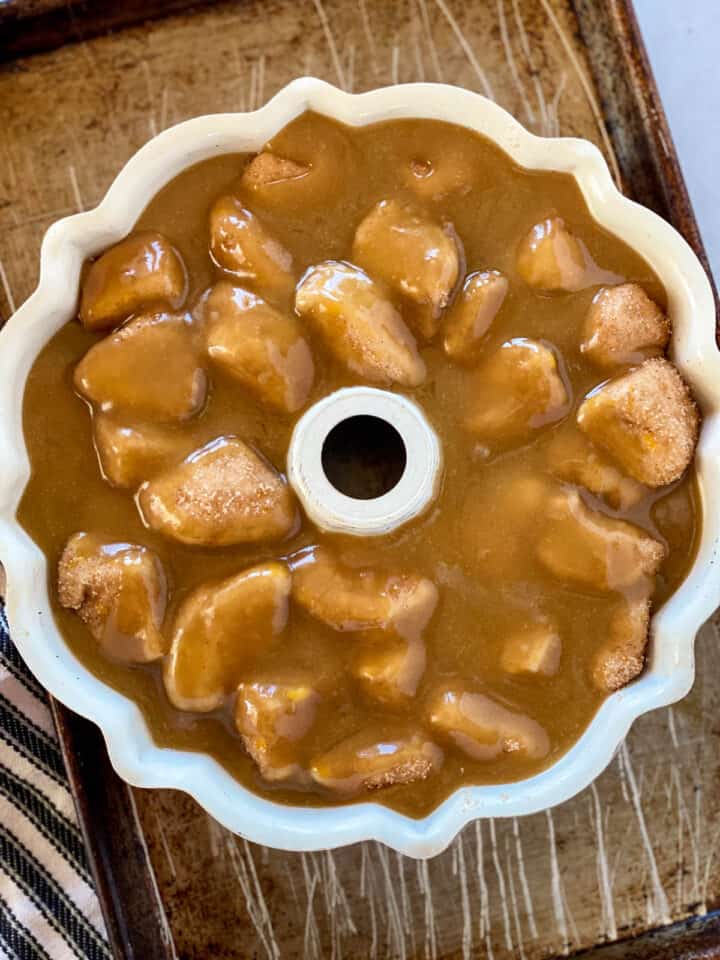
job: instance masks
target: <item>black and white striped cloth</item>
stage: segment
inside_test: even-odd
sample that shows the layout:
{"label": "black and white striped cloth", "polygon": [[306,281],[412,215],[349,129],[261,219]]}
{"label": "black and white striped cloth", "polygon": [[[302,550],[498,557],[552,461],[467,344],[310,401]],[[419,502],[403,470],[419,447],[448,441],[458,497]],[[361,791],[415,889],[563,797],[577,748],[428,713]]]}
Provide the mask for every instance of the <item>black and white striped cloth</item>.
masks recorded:
{"label": "black and white striped cloth", "polygon": [[4,609],[0,601],[0,960],[112,960],[95,891],[45,692],[30,673],[10,640]]}

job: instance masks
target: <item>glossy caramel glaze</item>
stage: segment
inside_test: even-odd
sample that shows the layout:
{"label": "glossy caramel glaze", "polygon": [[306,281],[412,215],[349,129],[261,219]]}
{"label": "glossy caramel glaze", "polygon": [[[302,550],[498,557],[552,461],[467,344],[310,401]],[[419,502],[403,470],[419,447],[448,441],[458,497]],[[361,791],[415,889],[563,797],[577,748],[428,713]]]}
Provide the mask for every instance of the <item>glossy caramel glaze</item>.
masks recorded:
{"label": "glossy caramel glaze", "polygon": [[[49,341],[32,368],[25,395],[25,432],[33,471],[18,518],[48,557],[55,617],[68,644],[98,677],[138,702],[158,744],[209,752],[250,789],[282,802],[313,805],[373,799],[415,817],[426,814],[459,785],[506,782],[532,775],[552,763],[576,741],[605,697],[596,660],[599,649],[629,624],[645,627],[650,590],[654,610],[678,587],[692,562],[700,515],[692,469],[667,487],[647,488],[617,469],[580,431],[574,417],[587,392],[629,367],[601,368],[581,349],[591,303],[602,285],[636,282],[662,310],[667,304],[662,284],[639,255],[594,223],[571,176],[521,170],[490,142],[459,128],[433,121],[398,121],[355,130],[306,114],[273,138],[268,155],[217,157],[187,170],[164,188],[139,219],[136,230],[168,239],[173,282],[155,283],[145,314],[183,314],[195,359],[174,362],[175,375],[165,396],[163,355],[144,361],[142,376],[160,386],[162,417],[136,420],[106,402],[93,427],[101,445],[131,443],[151,454],[128,459],[104,480],[99,468],[89,407],[75,390],[99,404],[108,375],[75,370],[87,351],[107,336],[121,296],[99,311],[82,301],[93,331],[72,320]],[[354,259],[378,286],[400,361],[400,390],[419,402],[442,440],[445,468],[442,490],[430,512],[390,536],[368,542],[320,534],[286,502],[273,502],[272,538],[212,547],[182,542],[144,524],[137,503],[167,489],[178,461],[219,437],[234,436],[266,458],[267,483],[275,491],[293,425],[305,408],[336,388],[366,381],[347,360],[347,344],[332,340],[310,315],[295,314],[295,285],[314,265]],[[196,609],[210,609],[222,625],[243,609],[246,571],[256,569],[278,584],[263,602],[273,619],[251,664],[234,657],[232,683],[240,682],[239,696],[226,695],[227,672],[212,690],[174,681],[172,654],[151,664],[124,662],[97,642],[85,622],[57,601],[56,570],[66,542],[79,531],[152,550],[166,572],[168,605],[162,632],[178,658],[183,638],[202,632]],[[458,238],[458,263],[425,275],[401,248],[385,263],[367,233],[403,216],[412,231],[416,215],[434,221],[439,248]],[[204,294],[220,280],[249,290],[256,320],[252,352],[213,319],[209,358],[201,350]],[[302,338],[290,383],[287,364],[278,370],[269,404],[246,382],[264,355],[261,332],[277,322],[284,342]],[[536,367],[556,378],[540,391],[541,414],[525,410],[528,392],[512,371]],[[348,602],[341,612],[321,608],[313,587],[314,574]],[[252,231],[251,259],[237,261],[237,237]],[[223,219],[210,253],[209,219],[214,209]],[[359,597],[352,595],[359,567],[372,568]],[[629,540],[622,519],[650,535]],[[174,253],[183,260],[189,288],[180,303],[184,279]],[[280,559],[293,557],[292,588]],[[96,267],[93,285],[105,289],[105,272]],[[215,302],[231,301],[225,288],[216,288]],[[548,244],[560,237],[557,256],[547,257]],[[258,716],[257,703],[270,704],[268,716]],[[412,342],[394,327],[396,313]],[[613,536],[611,555],[598,538]],[[488,416],[497,400],[502,416]],[[478,315],[467,305],[477,295]]]}

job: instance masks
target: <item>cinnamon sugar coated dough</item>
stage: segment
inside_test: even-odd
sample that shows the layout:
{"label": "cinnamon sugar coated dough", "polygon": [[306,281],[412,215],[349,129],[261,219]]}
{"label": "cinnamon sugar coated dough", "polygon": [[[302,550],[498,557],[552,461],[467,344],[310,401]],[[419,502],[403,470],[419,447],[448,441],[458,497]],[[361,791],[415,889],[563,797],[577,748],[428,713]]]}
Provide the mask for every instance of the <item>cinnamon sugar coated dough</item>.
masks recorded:
{"label": "cinnamon sugar coated dough", "polygon": [[427,654],[424,642],[420,638],[408,641],[391,639],[385,632],[377,632],[367,644],[359,648],[359,653],[353,672],[367,695],[389,704],[399,704],[415,696],[427,664]]}
{"label": "cinnamon sugar coated dough", "polygon": [[[493,144],[463,128],[428,120],[406,120],[353,129],[305,113],[253,155],[222,155],[185,170],[158,193],[127,237],[86,264],[78,313],[42,349],[27,380],[23,418],[32,470],[18,519],[48,557],[55,619],[72,652],[102,681],[136,701],[158,745],[209,754],[250,790],[274,801],[304,806],[377,801],[412,817],[426,816],[461,785],[506,783],[533,776],[555,762],[577,741],[606,697],[643,673],[654,614],[683,581],[693,561],[701,512],[692,463],[700,418],[689,388],[666,355],[673,320],[660,277],[627,245],[594,222],[571,175],[518,168]],[[363,384],[402,394],[418,405],[440,440],[443,470],[435,499],[424,513],[388,535],[368,538],[324,534],[305,516],[285,474],[288,446],[296,422],[310,407],[340,388]],[[402,473],[369,427],[364,439],[338,455],[336,477],[352,468],[353,494],[374,497]]]}
{"label": "cinnamon sugar coated dough", "polygon": [[518,252],[517,267],[521,277],[529,286],[548,291],[573,291],[581,289],[586,285],[586,254],[582,244],[567,228],[562,218],[554,217],[534,225],[521,244]]}
{"label": "cinnamon sugar coated dough", "polygon": [[107,542],[93,534],[79,533],[70,538],[63,551],[58,566],[58,597],[62,606],[76,611],[107,656],[130,663],[141,663],[159,659],[167,651],[167,643],[162,632],[167,598],[167,585],[164,570],[157,557],[147,548],[133,544]]}
{"label": "cinnamon sugar coated dough", "polygon": [[578,411],[578,422],[581,428],[596,445],[610,454],[625,472],[639,482],[652,487],[663,487],[679,479],[685,472],[693,457],[699,428],[698,410],[687,386],[674,366],[666,359],[653,359],[646,362],[599,388],[584,400]]}
{"label": "cinnamon sugar coated dough", "polygon": [[468,276],[450,308],[445,313],[443,320],[444,331],[443,346],[448,357],[458,363],[472,365],[476,363],[481,355],[483,341],[508,292],[508,281],[500,272],[493,270],[477,272]]}
{"label": "cinnamon sugar coated dough", "polygon": [[203,305],[207,339],[207,352],[212,360],[223,367],[258,398],[261,403],[292,414],[303,406],[311,390],[314,374],[312,353],[300,325],[295,318],[277,310],[259,297],[241,288],[222,282],[212,287]]}
{"label": "cinnamon sugar coated dough", "polygon": [[292,255],[272,234],[252,211],[244,207],[237,197],[227,195],[216,202],[210,213],[210,250],[213,260],[220,269],[244,282],[251,283],[255,292],[271,298],[289,293],[293,288],[295,280]]}
{"label": "cinnamon sugar coated dough", "polygon": [[315,722],[320,694],[312,687],[301,681],[280,683],[270,682],[239,683],[235,711],[235,724],[246,750],[258,767],[263,777],[269,780],[285,780],[293,777],[307,779],[307,772],[300,767],[294,755],[294,744],[305,737]]}
{"label": "cinnamon sugar coated dough", "polygon": [[661,355],[668,344],[671,332],[669,320],[657,304],[650,299],[640,285],[631,283],[602,288],[595,296],[587,314],[581,351],[600,366],[610,367],[639,362],[649,357]]}
{"label": "cinnamon sugar coated dough", "polygon": [[284,538],[296,527],[297,512],[293,495],[282,477],[251,448],[236,437],[220,437],[200,448],[182,462],[143,484],[138,493],[138,506],[147,525],[182,543],[204,546],[219,546]]}
{"label": "cinnamon sugar coated dough", "polygon": [[236,690],[244,674],[286,627],[291,580],[285,564],[270,562],[247,569],[221,582],[205,584],[195,589],[183,602],[176,615],[172,635],[172,646],[165,668],[165,686],[169,699],[181,709],[204,712],[217,709],[229,695]]}
{"label": "cinnamon sugar coated dough", "polygon": [[359,378],[383,385],[397,384],[409,387],[418,386],[425,378],[426,370],[415,340],[397,310],[375,282],[362,270],[347,263],[328,261],[308,270],[298,287],[295,303],[296,310],[337,359]]}
{"label": "cinnamon sugar coated dough", "polygon": [[532,436],[539,429],[562,418],[567,409],[569,398],[554,349],[546,343],[524,338],[516,338],[502,344],[500,348],[491,353],[485,363],[479,367],[466,423],[469,431],[488,444],[505,446],[509,443],[517,443]]}
{"label": "cinnamon sugar coated dough", "polygon": [[406,732],[367,731],[342,741],[325,754],[317,759],[312,768],[312,777],[320,784],[340,793],[354,793],[362,788],[374,790],[389,786],[425,780],[442,764],[442,751],[418,730],[411,729]]}
{"label": "cinnamon sugar coated dough", "polygon": [[639,674],[643,668],[647,633],[650,615],[650,602],[642,588],[637,596],[621,600],[610,622],[607,636],[601,645],[593,660],[593,677],[598,687],[611,691],[619,689]]}
{"label": "cinnamon sugar coated dough", "polygon": [[388,200],[380,202],[357,227],[352,250],[352,259],[370,274],[411,302],[407,311],[422,337],[431,338],[437,332],[442,311],[448,303],[458,279],[461,254],[457,240],[449,226],[427,218],[413,205]]}
{"label": "cinnamon sugar coated dough", "polygon": [[280,157],[268,152],[264,152],[259,154],[250,161],[244,170],[242,178],[245,185],[252,189],[290,179],[294,179],[304,176],[309,172],[309,168],[288,158]]}

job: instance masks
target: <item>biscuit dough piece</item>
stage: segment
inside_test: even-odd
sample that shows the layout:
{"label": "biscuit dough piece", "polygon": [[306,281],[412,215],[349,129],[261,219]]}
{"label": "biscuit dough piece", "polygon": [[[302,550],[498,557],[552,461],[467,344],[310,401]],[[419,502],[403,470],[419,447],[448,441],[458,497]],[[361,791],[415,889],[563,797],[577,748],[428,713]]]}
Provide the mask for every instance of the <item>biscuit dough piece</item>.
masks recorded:
{"label": "biscuit dough piece", "polygon": [[178,252],[163,235],[155,232],[140,232],[129,237],[107,250],[91,264],[83,283],[79,319],[88,330],[98,331],[112,329],[131,316],[155,306],[178,310],[186,298],[188,282],[185,266]]}
{"label": "biscuit dough piece", "polygon": [[268,562],[247,569],[218,583],[204,584],[194,590],[184,599],[175,617],[170,654],[166,662],[164,674],[165,686],[169,699],[179,709],[198,712],[208,712],[220,707],[225,698],[238,687],[243,673],[252,663],[284,629],[287,622],[291,579],[287,566],[278,562]]}
{"label": "biscuit dough piece", "polygon": [[387,591],[390,597],[390,612],[384,626],[368,633],[355,658],[353,672],[367,694],[387,704],[398,705],[415,696],[426,666],[427,654],[423,635],[436,609],[439,597],[437,586],[427,578],[406,575],[401,578],[393,578]]}
{"label": "biscuit dough piece", "polygon": [[203,307],[206,329],[208,355],[263,403],[283,413],[295,413],[305,404],[313,384],[314,368],[312,353],[296,318],[273,307],[253,293],[225,282],[213,286],[205,299]]}
{"label": "biscuit dough piece", "polygon": [[182,431],[152,424],[128,426],[106,414],[97,414],[94,418],[94,442],[103,475],[113,486],[134,489],[163,469],[182,459],[192,449],[192,441]]}
{"label": "biscuit dough piece", "polygon": [[520,244],[517,256],[517,268],[521,277],[530,287],[549,292],[572,292],[580,290],[588,285],[587,268],[589,257],[580,241],[568,230],[563,219],[559,217],[553,217],[536,224]]}
{"label": "biscuit dough piece", "polygon": [[664,546],[640,528],[626,521],[612,518],[587,507],[576,489],[563,489],[551,498],[546,508],[545,531],[537,546],[537,556],[546,569],[561,581],[578,584],[600,592],[620,591],[644,582],[649,583],[657,572],[666,552]]}
{"label": "biscuit dough piece", "polygon": [[303,770],[294,755],[297,743],[304,737],[313,725],[320,696],[308,681],[278,683],[272,682],[243,682],[238,686],[235,710],[235,724],[248,753],[257,765],[262,776],[267,780],[276,781],[302,778]]}
{"label": "biscuit dough piece", "polygon": [[359,378],[384,385],[396,383],[403,386],[414,387],[422,383],[426,375],[425,365],[418,352],[415,340],[397,310],[385,297],[376,283],[358,267],[339,261],[326,261],[308,270],[298,285],[295,304],[298,313],[322,340],[328,350]]}
{"label": "biscuit dough piece", "polygon": [[161,632],[167,602],[167,582],[161,562],[155,554],[146,547],[136,544],[116,542],[92,533],[77,533],[70,538],[60,558],[58,570],[58,594],[61,605],[76,612],[107,655],[113,659],[129,663],[147,663],[162,657],[168,646]]}
{"label": "biscuit dough piece", "polygon": [[673,364],[664,359],[648,359],[640,366],[606,383],[589,394],[578,409],[577,420],[579,426],[594,443],[609,454],[629,476],[650,487],[659,487],[672,483],[683,475],[693,458],[699,429],[699,414],[689,389]]}
{"label": "biscuit dough piece", "polygon": [[413,207],[397,200],[383,200],[368,214],[357,228],[352,251],[353,260],[373,278],[386,284],[409,300],[415,308],[408,316],[423,337],[429,339],[437,333],[442,312],[447,305],[458,280],[461,260],[457,240],[450,228],[428,218]]}
{"label": "biscuit dough piece", "polygon": [[[335,583],[342,583],[337,592],[345,590],[352,593],[354,577],[356,588],[371,587],[377,590],[383,608],[373,629],[366,630],[359,642],[351,670],[367,695],[391,706],[401,705],[415,696],[426,666],[427,654],[423,636],[438,604],[438,589],[432,581],[412,575],[385,575],[379,572],[374,575],[369,571],[351,571],[338,565],[334,567]],[[337,623],[341,621],[326,607],[325,616]]]}
{"label": "biscuit dough piece", "polygon": [[236,437],[219,437],[194,452],[181,463],[159,474],[141,486],[137,499],[144,522],[153,529],[181,543],[202,546],[222,546],[282,539],[295,529],[299,517],[294,496],[282,476],[256,452]]}
{"label": "biscuit dough piece", "polygon": [[522,241],[518,249],[516,264],[518,273],[527,285],[543,293],[572,293],[594,286],[620,283],[623,277],[602,268],[596,264],[585,244],[570,232],[561,217],[551,217],[535,225]]}
{"label": "biscuit dough piece", "polygon": [[212,257],[217,266],[251,286],[255,291],[272,300],[287,298],[292,292],[295,282],[292,256],[270,232],[256,215],[246,208],[237,197],[226,195],[215,202],[210,214],[210,249]]}
{"label": "biscuit dough piece", "polygon": [[548,447],[548,468],[558,479],[584,488],[596,496],[603,498],[611,508],[618,510],[626,510],[638,503],[649,492],[648,488],[625,474],[609,458],[573,429],[573,431],[564,431],[554,436]]}
{"label": "biscuit dough piece", "polygon": [[481,353],[484,339],[503,303],[508,290],[508,279],[496,270],[473,273],[466,277],[462,289],[457,295],[451,307],[446,311],[443,321],[443,348],[448,357],[458,363],[470,366],[477,362]]}
{"label": "biscuit dough piece", "polygon": [[354,178],[357,174],[358,152],[345,130],[334,121],[316,114],[305,114],[275,135],[251,161],[243,172],[241,183],[243,194],[249,198],[252,208],[280,217],[307,213],[315,219],[317,212],[329,204],[342,203],[347,198],[354,197]]}
{"label": "biscuit dough piece", "polygon": [[420,637],[435,609],[438,599],[438,590],[430,580],[415,574],[398,574],[367,567],[353,568],[341,563],[327,547],[311,547],[292,559],[294,600],[310,614],[332,628],[339,631],[390,630],[407,641]]}
{"label": "biscuit dough piece", "polygon": [[550,746],[547,732],[532,718],[511,710],[487,695],[477,692],[469,692],[458,686],[438,691],[431,701],[428,714],[430,723],[435,731],[447,737],[460,749],[474,759],[489,761],[495,759],[504,753],[517,753],[533,758],[542,758],[549,752]]}
{"label": "biscuit dough piece", "polygon": [[75,389],[99,411],[129,418],[158,422],[174,422],[186,420],[198,412],[206,401],[207,379],[201,358],[201,346],[194,322],[187,314],[151,313],[135,317],[114,333],[93,345],[77,365],[74,375]]}
{"label": "biscuit dough piece", "polygon": [[560,636],[550,624],[540,622],[515,633],[506,640],[501,657],[501,664],[504,670],[511,674],[519,674],[553,676],[558,672],[562,647]]}
{"label": "biscuit dough piece", "polygon": [[289,158],[277,155],[266,150],[256,155],[250,162],[243,172],[242,179],[242,184],[251,190],[259,190],[265,187],[285,181],[294,180],[307,176],[309,169],[306,165],[297,163]]}
{"label": "biscuit dough piece", "polygon": [[442,765],[443,753],[418,727],[399,725],[386,730],[364,730],[343,741],[315,760],[312,766],[312,778],[320,784],[336,792],[350,795],[363,789],[370,790],[426,779]]}
{"label": "biscuit dough piece", "polygon": [[493,353],[477,371],[470,412],[466,422],[467,428],[480,439],[492,445],[498,444],[521,443],[528,440],[535,431],[562,418],[566,411],[569,399],[554,349],[546,343],[524,338],[516,338],[505,343]]}
{"label": "biscuit dough piece", "polygon": [[670,322],[657,304],[649,297],[638,283],[625,283],[603,288],[595,295],[586,317],[580,350],[599,367],[611,367],[626,364],[636,364],[649,357],[661,355],[667,346],[671,332]]}
{"label": "biscuit dough piece", "polygon": [[610,622],[609,635],[595,655],[592,664],[592,677],[596,687],[605,692],[612,692],[624,686],[641,673],[644,665],[646,648],[648,639],[650,615],[650,602],[642,591],[638,591],[636,596],[622,599]]}
{"label": "biscuit dough piece", "polygon": [[425,645],[421,638],[408,641],[378,633],[360,649],[353,665],[353,673],[367,694],[383,703],[390,705],[401,705],[414,697],[425,669],[427,657]]}

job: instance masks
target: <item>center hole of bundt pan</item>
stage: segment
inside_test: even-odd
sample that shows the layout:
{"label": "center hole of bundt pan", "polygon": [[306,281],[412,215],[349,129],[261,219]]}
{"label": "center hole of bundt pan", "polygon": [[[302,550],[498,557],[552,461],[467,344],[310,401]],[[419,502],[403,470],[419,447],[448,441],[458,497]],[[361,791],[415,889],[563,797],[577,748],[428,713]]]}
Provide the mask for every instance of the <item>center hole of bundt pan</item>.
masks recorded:
{"label": "center hole of bundt pan", "polygon": [[405,470],[407,455],[403,438],[395,427],[381,418],[371,415],[355,415],[341,421],[330,430],[323,444],[321,458],[323,470],[328,480],[340,493],[357,500],[369,500],[378,498],[389,492],[398,484]]}

